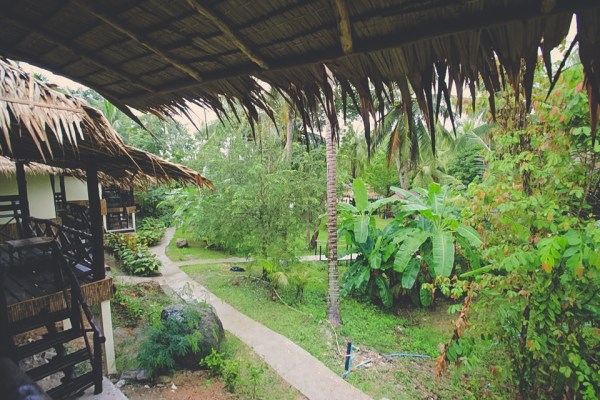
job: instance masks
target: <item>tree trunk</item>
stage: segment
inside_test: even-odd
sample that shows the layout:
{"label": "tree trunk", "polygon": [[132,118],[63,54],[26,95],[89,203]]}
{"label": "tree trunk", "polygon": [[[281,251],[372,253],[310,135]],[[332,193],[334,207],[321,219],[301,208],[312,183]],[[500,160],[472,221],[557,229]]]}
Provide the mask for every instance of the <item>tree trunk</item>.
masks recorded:
{"label": "tree trunk", "polygon": [[[340,312],[340,308],[339,279],[337,266],[338,262],[337,257],[337,204],[336,181],[336,151],[334,137],[334,128],[327,117],[326,120],[326,130],[325,134],[326,150],[327,182],[327,220],[328,242],[328,284],[327,307],[327,317],[333,327],[339,327],[342,323]],[[330,111],[335,113],[335,110]]]}
{"label": "tree trunk", "polygon": [[294,110],[293,106],[289,105],[288,112],[288,119],[286,129],[287,127],[286,144],[286,158],[287,162],[291,162],[292,158],[293,135],[294,131],[293,132],[294,123],[293,125]]}
{"label": "tree trunk", "polygon": [[399,183],[401,188],[405,190],[408,190],[408,177],[407,173],[405,176],[404,172],[408,170],[408,168],[403,168],[403,165],[398,157],[395,161],[398,177]]}

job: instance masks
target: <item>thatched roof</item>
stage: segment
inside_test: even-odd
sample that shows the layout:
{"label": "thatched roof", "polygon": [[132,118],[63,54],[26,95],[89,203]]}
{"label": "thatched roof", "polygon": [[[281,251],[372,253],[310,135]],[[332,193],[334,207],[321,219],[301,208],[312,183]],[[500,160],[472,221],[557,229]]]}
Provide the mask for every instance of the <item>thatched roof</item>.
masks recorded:
{"label": "thatched roof", "polygon": [[[58,168],[49,166],[45,164],[37,163],[33,162],[25,165],[25,170],[27,174],[32,175],[52,175],[63,174],[67,175],[65,170]],[[14,176],[16,173],[16,167],[14,162],[6,157],[0,156],[0,175],[8,177]]]}
{"label": "thatched roof", "polygon": [[[539,48],[543,52],[545,65],[551,77],[550,51],[566,37],[573,14],[577,17],[580,54],[590,86],[593,125],[596,125],[600,92],[600,2],[593,0],[223,0],[216,1],[180,0],[74,1],[16,0],[4,2],[0,19],[0,54],[27,61],[71,78],[95,89],[123,110],[128,111],[127,106],[160,114],[176,110],[187,111],[187,101],[223,112],[225,103],[237,98],[251,120],[257,117],[257,109],[268,109],[264,92],[257,78],[286,93],[307,118],[320,102],[330,111],[331,89],[327,82],[324,65],[330,69],[344,91],[362,112],[369,136],[368,120],[393,90],[400,91],[409,113],[411,88],[432,126],[435,105],[449,98],[451,87],[457,91],[460,105],[464,86],[474,95],[480,78],[489,93],[497,92],[505,81],[522,86],[525,97],[529,100]],[[372,100],[371,87],[377,101]]]}
{"label": "thatched roof", "polygon": [[[112,128],[101,112],[91,107],[81,100],[56,91],[53,87],[40,82],[9,61],[0,59],[0,156],[41,163],[51,167],[66,169],[68,174],[82,177],[88,165],[93,164],[97,167],[102,181],[123,186],[141,185],[145,182],[163,182],[178,181],[195,185],[212,187],[211,183],[198,173],[186,167],[169,162],[149,153],[125,145],[120,137]],[[32,164],[29,168],[40,169],[40,165]]]}

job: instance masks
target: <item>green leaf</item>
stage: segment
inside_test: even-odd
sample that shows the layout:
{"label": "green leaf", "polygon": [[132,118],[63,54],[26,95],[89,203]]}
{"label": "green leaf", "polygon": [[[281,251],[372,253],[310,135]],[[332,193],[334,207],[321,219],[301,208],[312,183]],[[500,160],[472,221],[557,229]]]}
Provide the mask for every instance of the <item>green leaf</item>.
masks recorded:
{"label": "green leaf", "polygon": [[375,278],[375,283],[379,291],[379,296],[383,303],[385,307],[390,307],[392,304],[392,296],[387,279],[382,275],[377,275]]}
{"label": "green leaf", "polygon": [[452,272],[454,263],[454,239],[450,233],[446,232],[438,232],[432,236],[433,268],[436,276],[440,276],[449,277]]}
{"label": "green leaf", "polygon": [[385,205],[397,202],[399,200],[395,198],[384,198],[368,204],[365,210],[369,214]]}
{"label": "green leaf", "polygon": [[477,248],[481,246],[483,243],[479,234],[475,229],[469,226],[460,223],[456,231],[459,235],[466,239],[472,246]]}
{"label": "green leaf", "polygon": [[421,287],[420,290],[420,294],[419,292],[421,304],[425,307],[429,307],[432,303],[432,299],[431,290]]}
{"label": "green leaf", "polygon": [[420,263],[418,259],[412,259],[408,266],[402,274],[402,279],[401,283],[403,288],[407,289],[411,289],[414,285],[420,269]]}
{"label": "green leaf", "polygon": [[380,269],[381,267],[382,256],[380,252],[376,250],[374,250],[368,257],[369,264],[372,269]]}
{"label": "green leaf", "polygon": [[342,210],[343,211],[347,211],[351,213],[358,213],[358,212],[357,208],[352,205],[348,203],[338,203],[338,208]]}
{"label": "green leaf", "polygon": [[366,186],[363,180],[359,178],[354,180],[353,185],[354,198],[357,210],[361,212],[367,209],[368,203],[368,195]]}
{"label": "green leaf", "polygon": [[370,216],[366,215],[357,215],[354,223],[354,227],[355,239],[357,243],[363,243],[367,241],[369,230]]}
{"label": "green leaf", "polygon": [[410,204],[406,204],[401,207],[402,211],[418,211],[426,210],[430,209],[426,206],[421,204],[415,203],[408,203]]}
{"label": "green leaf", "polygon": [[429,237],[431,235],[427,232],[419,231],[412,236],[407,237],[397,251],[396,256],[394,262],[394,270],[401,273],[403,272],[413,257],[414,254]]}

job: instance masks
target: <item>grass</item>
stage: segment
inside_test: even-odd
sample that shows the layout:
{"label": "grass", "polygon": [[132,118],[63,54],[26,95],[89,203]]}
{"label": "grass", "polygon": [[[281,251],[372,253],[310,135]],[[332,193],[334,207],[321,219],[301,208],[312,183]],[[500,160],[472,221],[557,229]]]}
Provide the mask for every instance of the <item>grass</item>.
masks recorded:
{"label": "grass", "polygon": [[437,357],[438,345],[447,341],[451,334],[451,317],[446,312],[446,307],[441,305],[436,310],[430,311],[412,307],[388,312],[352,299],[345,299],[340,303],[344,326],[335,332],[326,321],[326,272],[324,264],[310,263],[305,266],[310,270],[311,283],[305,290],[304,301],[295,301],[292,291],[281,291],[280,295],[287,305],[280,301],[264,284],[247,282],[246,276],[258,277],[259,269],[242,274],[230,272],[227,264],[215,264],[184,267],[183,270],[219,297],[250,317],[289,338],[320,360],[336,373],[343,374],[346,341],[350,341],[362,350],[357,354],[355,364],[366,358],[373,359],[372,367],[359,370],[350,374],[348,381],[375,398],[411,399],[428,397],[467,399],[469,395],[462,385],[463,379],[450,377],[438,380],[434,378],[435,358],[395,358],[387,359],[380,354],[393,353],[416,353]]}
{"label": "grass", "polygon": [[[226,332],[226,338],[223,352],[227,359],[235,360],[240,365],[240,374],[235,387],[235,393],[246,398],[293,400],[298,398],[302,395],[286,382],[258,356],[255,352],[236,337]],[[255,386],[252,377],[252,372],[258,373]]]}
{"label": "grass", "polygon": [[[175,234],[166,249],[166,255],[173,261],[185,261],[197,259],[221,259],[233,256],[224,252],[206,248],[204,243],[193,238],[193,235],[184,228],[181,227],[176,230]],[[177,238],[182,238],[188,240],[189,247],[185,248],[177,248],[176,244]]]}

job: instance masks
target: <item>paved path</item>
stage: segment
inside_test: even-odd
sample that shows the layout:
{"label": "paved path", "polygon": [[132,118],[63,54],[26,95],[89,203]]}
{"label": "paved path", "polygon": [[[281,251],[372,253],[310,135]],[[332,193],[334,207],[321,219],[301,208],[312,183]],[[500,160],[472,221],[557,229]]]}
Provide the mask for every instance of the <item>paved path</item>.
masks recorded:
{"label": "paved path", "polygon": [[[225,328],[249,346],[286,381],[297,389],[310,400],[367,400],[371,398],[348,383],[307,352],[285,337],[269,329],[263,325],[249,318],[220,299],[192,279],[177,267],[184,265],[200,264],[199,260],[184,262],[173,263],[166,257],[165,249],[176,231],[172,228],[168,228],[160,244],[153,249],[157,256],[163,263],[161,270],[162,276],[151,279],[170,287],[176,292],[181,293],[190,290],[195,299],[208,302],[214,306]],[[213,262],[240,262],[245,259],[231,259],[209,260]],[[125,280],[124,276],[116,279]]]}

